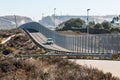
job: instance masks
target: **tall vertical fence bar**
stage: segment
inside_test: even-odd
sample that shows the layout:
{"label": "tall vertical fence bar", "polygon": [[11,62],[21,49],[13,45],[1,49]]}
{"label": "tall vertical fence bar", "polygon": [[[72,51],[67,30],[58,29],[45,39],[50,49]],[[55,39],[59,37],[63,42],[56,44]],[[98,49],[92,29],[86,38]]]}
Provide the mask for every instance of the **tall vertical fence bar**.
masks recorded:
{"label": "tall vertical fence bar", "polygon": [[83,53],[120,53],[120,34],[97,34],[91,35],[93,34],[85,35],[66,35],[60,34],[54,31],[52,31],[47,28],[43,26],[38,23],[34,22],[30,22],[32,23],[28,23],[24,25],[21,26],[25,26],[23,28],[35,29],[36,30],[43,34],[45,37],[49,38],[53,38],[56,45],[57,44],[59,46],[72,51],[74,52]]}

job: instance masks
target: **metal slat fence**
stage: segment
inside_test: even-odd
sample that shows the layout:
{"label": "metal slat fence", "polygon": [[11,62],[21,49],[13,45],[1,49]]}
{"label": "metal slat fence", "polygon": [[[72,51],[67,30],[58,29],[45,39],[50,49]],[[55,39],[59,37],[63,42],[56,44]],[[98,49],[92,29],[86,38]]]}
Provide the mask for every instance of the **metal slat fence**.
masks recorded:
{"label": "metal slat fence", "polygon": [[92,34],[86,35],[66,35],[60,34],[54,31],[52,31],[45,27],[37,23],[31,23],[29,28],[30,28],[34,29],[38,31],[48,38],[53,38],[55,43],[56,44],[66,49],[70,50],[74,52],[85,53],[120,53],[120,34],[100,34],[90,35]]}

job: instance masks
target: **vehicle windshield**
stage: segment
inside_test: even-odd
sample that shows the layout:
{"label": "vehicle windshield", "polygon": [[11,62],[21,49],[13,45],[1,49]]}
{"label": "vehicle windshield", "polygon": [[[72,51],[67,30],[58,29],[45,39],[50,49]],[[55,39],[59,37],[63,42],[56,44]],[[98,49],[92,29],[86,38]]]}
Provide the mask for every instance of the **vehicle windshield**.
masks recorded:
{"label": "vehicle windshield", "polygon": [[53,41],[53,39],[52,38],[48,38],[48,41]]}

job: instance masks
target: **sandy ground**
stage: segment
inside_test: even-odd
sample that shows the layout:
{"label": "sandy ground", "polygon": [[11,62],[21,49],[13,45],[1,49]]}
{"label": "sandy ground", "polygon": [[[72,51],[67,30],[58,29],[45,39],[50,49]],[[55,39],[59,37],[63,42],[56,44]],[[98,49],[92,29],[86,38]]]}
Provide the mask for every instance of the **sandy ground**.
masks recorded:
{"label": "sandy ground", "polygon": [[88,65],[86,66],[90,67],[99,68],[97,69],[101,70],[106,73],[106,72],[110,72],[114,75],[112,76],[116,76],[120,78],[120,61],[115,61],[101,60],[90,60],[76,59],[71,59],[71,60],[76,62],[77,63],[81,65]]}

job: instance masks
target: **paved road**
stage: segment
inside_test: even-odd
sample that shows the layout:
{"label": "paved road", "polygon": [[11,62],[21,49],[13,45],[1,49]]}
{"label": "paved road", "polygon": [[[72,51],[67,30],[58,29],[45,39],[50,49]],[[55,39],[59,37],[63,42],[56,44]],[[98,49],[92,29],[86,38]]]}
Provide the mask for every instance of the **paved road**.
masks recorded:
{"label": "paved road", "polygon": [[26,30],[28,33],[38,44],[47,49],[58,51],[61,51],[70,52],[70,50],[65,49],[55,44],[51,44],[51,45],[46,44],[47,38],[43,35],[37,31],[29,29],[26,29]]}
{"label": "paved road", "polygon": [[[67,50],[68,49],[63,48],[55,44],[49,45],[46,44],[47,38],[44,35],[37,31],[32,29],[25,29],[28,33],[38,44],[47,49],[50,49],[50,50],[55,50],[55,51],[76,52],[77,54],[78,50],[75,51],[74,50]],[[100,53],[100,51],[97,51],[97,50],[95,51],[94,50],[91,50],[86,48],[81,48],[81,46],[79,45],[80,42],[77,42],[76,44],[75,43],[73,48],[75,48],[76,45],[78,46],[79,45],[80,47],[76,47],[80,49],[79,53],[90,53],[91,52],[91,53]],[[66,45],[69,44],[70,47],[72,42],[70,42],[68,41],[68,42],[66,42]],[[72,40],[71,40],[72,41]],[[78,40],[79,41],[79,40]],[[69,43],[68,42],[69,42]],[[78,44],[77,43],[78,43]],[[102,53],[102,52],[101,53]]]}
{"label": "paved road", "polygon": [[[66,49],[73,51],[71,52],[75,51],[73,52],[84,53],[120,53],[119,46],[120,48],[120,36],[119,34],[115,35],[117,34],[112,35],[114,34],[104,34],[88,35],[90,36],[84,35],[62,35],[50,30],[47,28],[43,26],[38,23],[34,22],[30,22],[32,23],[28,23],[21,26],[21,28],[26,29],[32,29],[38,31],[38,32],[37,31],[38,35],[43,36],[40,34],[44,34],[43,35],[54,39],[55,43],[61,47],[59,48],[58,47],[56,48],[54,47],[55,45],[52,47],[51,45],[52,50],[54,48],[55,51],[56,49],[58,50],[60,49],[60,51],[62,46],[63,49],[61,50]],[[36,41],[41,43],[41,42],[38,38],[38,36],[36,36],[36,31],[33,37],[36,37],[33,39],[36,39]],[[46,40],[46,38],[42,37],[40,37],[43,42],[46,42],[44,41],[42,40]],[[43,45],[43,43],[41,44],[39,44],[47,48],[48,46]],[[39,31],[41,33],[38,33]],[[32,33],[34,33],[33,31]]]}

